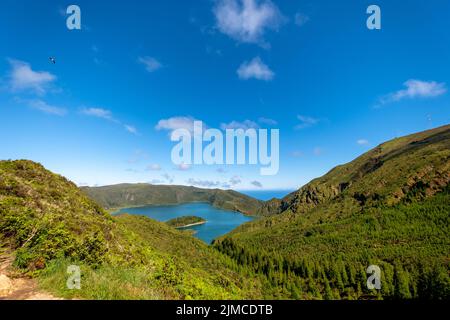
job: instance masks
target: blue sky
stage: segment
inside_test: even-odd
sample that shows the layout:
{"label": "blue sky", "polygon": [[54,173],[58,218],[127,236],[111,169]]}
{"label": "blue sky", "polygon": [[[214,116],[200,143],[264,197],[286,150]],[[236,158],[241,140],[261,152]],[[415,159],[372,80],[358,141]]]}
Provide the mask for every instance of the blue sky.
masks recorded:
{"label": "blue sky", "polygon": [[[184,184],[208,187],[228,187],[236,189],[294,189],[389,139],[449,123],[450,45],[450,2],[446,1],[338,1],[260,1],[253,0],[145,1],[39,1],[5,0],[0,11],[0,132],[1,139],[0,159],[32,159],[82,185],[101,185],[125,182],[140,182]],[[276,128],[280,130],[280,170],[276,176],[260,176],[258,166],[195,166],[179,168],[171,162],[170,154],[174,143],[169,140],[170,130],[184,125],[194,119],[201,120],[211,128],[240,127]],[[82,30],[67,30],[65,10],[70,3],[81,7]],[[372,3],[381,7],[382,30],[368,30],[366,9]],[[50,62],[48,57],[56,57],[56,65]]]}

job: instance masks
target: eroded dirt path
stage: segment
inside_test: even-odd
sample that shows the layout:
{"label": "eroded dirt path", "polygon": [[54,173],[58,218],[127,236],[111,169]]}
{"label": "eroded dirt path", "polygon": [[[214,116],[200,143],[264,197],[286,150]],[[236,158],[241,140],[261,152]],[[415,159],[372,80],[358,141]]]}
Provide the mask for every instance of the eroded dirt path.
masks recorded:
{"label": "eroded dirt path", "polygon": [[13,257],[10,255],[0,255],[0,300],[62,300],[40,290],[39,291],[36,281],[14,272],[12,267]]}

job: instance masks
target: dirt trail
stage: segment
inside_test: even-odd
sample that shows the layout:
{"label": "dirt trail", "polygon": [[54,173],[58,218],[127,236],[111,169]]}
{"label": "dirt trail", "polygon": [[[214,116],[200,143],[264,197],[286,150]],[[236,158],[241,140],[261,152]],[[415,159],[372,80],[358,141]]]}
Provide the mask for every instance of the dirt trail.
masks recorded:
{"label": "dirt trail", "polygon": [[36,281],[32,279],[24,277],[21,275],[14,272],[12,267],[13,257],[9,255],[2,255],[0,258],[0,300],[62,300],[38,289]]}

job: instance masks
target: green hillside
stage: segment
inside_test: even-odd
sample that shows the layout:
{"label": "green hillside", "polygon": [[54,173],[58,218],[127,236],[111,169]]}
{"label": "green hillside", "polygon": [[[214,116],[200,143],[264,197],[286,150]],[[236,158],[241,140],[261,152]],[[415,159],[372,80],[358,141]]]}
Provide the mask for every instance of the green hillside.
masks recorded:
{"label": "green hillside", "polygon": [[203,189],[194,187],[186,186],[156,185],[146,184],[119,184],[119,185],[96,187],[86,187],[82,189],[89,197],[107,209],[114,209],[139,206],[152,205],[169,205],[196,202],[206,202],[218,208],[228,210],[237,211],[249,215],[253,215],[259,212],[263,202],[237,192],[232,190],[210,189]]}
{"label": "green hillside", "polygon": [[[379,146],[346,165],[338,166],[322,177],[315,180],[281,200],[273,200],[265,204],[264,209],[276,215],[251,222],[238,228],[229,235],[217,240],[214,247],[227,254],[254,274],[265,275],[267,294],[277,297],[355,299],[380,297],[391,298],[450,298],[449,264],[450,254],[450,204],[449,186],[450,176],[450,125],[440,128],[392,140]],[[378,293],[366,290],[366,268],[371,264],[379,265],[382,270],[382,291]]]}
{"label": "green hillside", "polygon": [[347,164],[335,167],[325,175],[312,181],[297,191],[290,194],[281,200],[276,199],[266,202],[261,209],[264,213],[275,214],[287,211],[295,213],[302,213],[307,212],[318,205],[340,198],[351,198],[354,205],[358,207],[373,203],[391,205],[398,203],[403,199],[417,193],[428,196],[440,191],[447,185],[450,178],[450,125],[395,139],[382,144]]}
{"label": "green hillside", "polygon": [[[31,161],[0,161],[0,255],[14,255],[17,270],[39,279],[41,287],[58,296],[91,299],[379,299],[450,299],[450,186],[450,125],[386,142],[344,166],[340,166],[284,198],[263,203],[230,191],[206,190],[189,187],[170,187],[143,185],[123,185],[100,188],[79,189],[71,182]],[[201,241],[164,223],[133,215],[111,216],[85,193],[107,207],[142,205],[159,202],[167,204],[195,201],[206,201],[217,206],[245,207],[266,216],[243,225],[208,246]],[[82,272],[82,290],[66,290],[67,265],[80,265]],[[370,264],[381,267],[381,291],[368,290],[366,269]]]}
{"label": "green hillside", "polygon": [[[0,253],[15,255],[15,266],[21,271],[39,279],[42,287],[58,296],[94,299],[231,299],[254,298],[259,296],[258,282],[248,280],[227,266],[234,264],[231,260],[198,240],[165,224],[154,221],[144,217],[124,215],[112,218],[72,183],[62,177],[45,170],[41,165],[28,161],[0,161]],[[83,274],[81,290],[66,290],[66,269],[71,263],[80,266]]]}
{"label": "green hillside", "polygon": [[183,216],[181,217],[175,218],[165,222],[168,225],[175,228],[181,228],[193,225],[206,223],[206,220],[200,217],[192,216]]}

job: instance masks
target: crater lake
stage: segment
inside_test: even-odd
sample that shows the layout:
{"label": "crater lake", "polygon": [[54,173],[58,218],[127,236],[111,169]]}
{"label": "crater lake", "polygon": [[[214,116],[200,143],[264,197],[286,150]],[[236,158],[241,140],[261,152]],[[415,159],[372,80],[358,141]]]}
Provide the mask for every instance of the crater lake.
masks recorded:
{"label": "crater lake", "polygon": [[195,231],[194,236],[209,244],[216,238],[228,233],[242,224],[251,221],[256,218],[249,216],[247,216],[237,212],[219,209],[214,207],[207,203],[190,203],[186,204],[161,206],[148,206],[128,208],[123,208],[113,214],[120,214],[125,213],[146,216],[155,220],[163,222],[179,217],[186,216],[195,216],[200,217],[206,220],[205,224],[194,226],[187,228]]}

